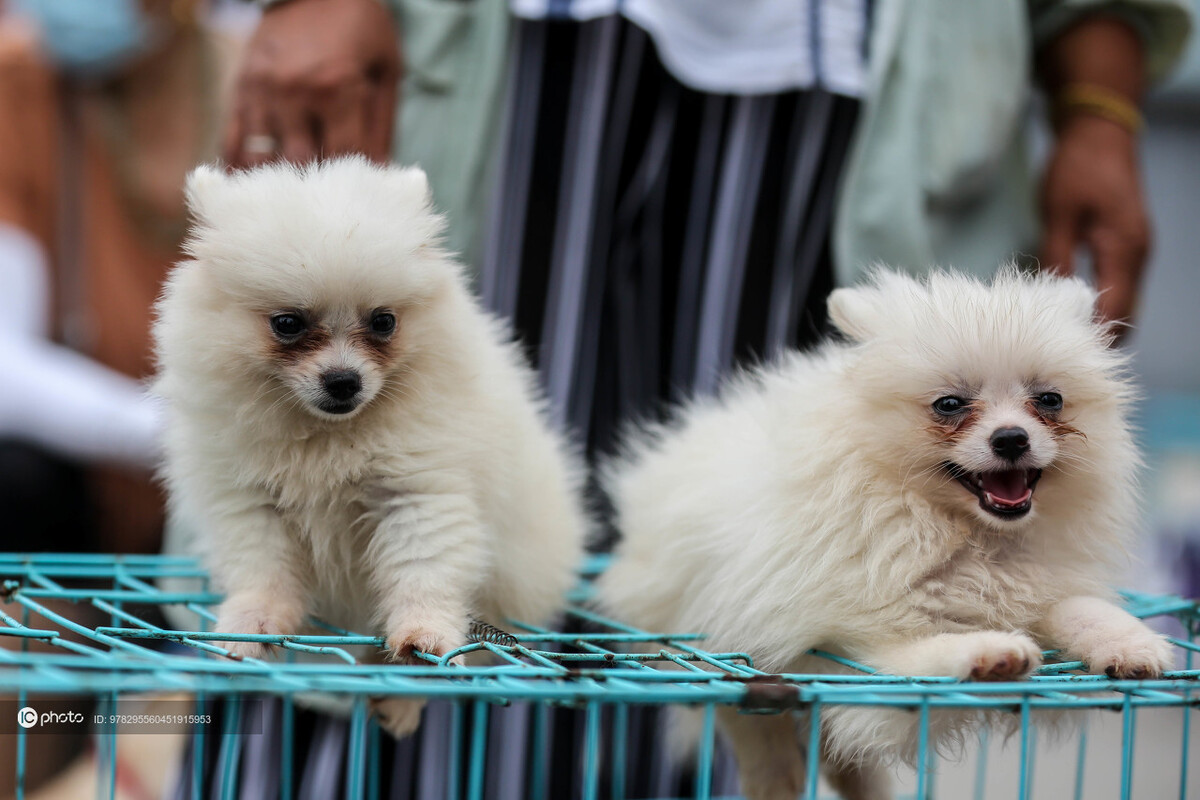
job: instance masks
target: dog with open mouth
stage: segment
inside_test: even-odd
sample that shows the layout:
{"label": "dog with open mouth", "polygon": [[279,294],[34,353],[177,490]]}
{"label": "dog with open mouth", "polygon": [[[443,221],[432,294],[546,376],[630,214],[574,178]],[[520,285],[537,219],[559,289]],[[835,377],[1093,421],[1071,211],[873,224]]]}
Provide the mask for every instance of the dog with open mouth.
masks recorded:
{"label": "dog with open mouth", "polygon": [[[749,653],[760,670],[806,674],[839,668],[809,652],[820,649],[891,674],[996,681],[1021,680],[1041,665],[1044,647],[1114,678],[1153,678],[1172,666],[1169,643],[1116,605],[1108,582],[1135,527],[1138,456],[1126,418],[1135,395],[1108,329],[1093,319],[1095,292],[1082,281],[1005,269],[990,283],[941,271],[921,280],[882,270],[868,284],[832,293],[829,316],[844,338],[739,377],[718,398],[695,401],[668,424],[635,429],[604,475],[623,538],[599,587],[600,603],[613,614],[645,629],[705,631],[710,650]],[[888,761],[914,756],[919,715],[912,711],[843,706],[823,710],[821,748],[829,781],[847,798],[889,797]],[[793,800],[804,788],[806,722],[793,715],[747,716],[726,707],[717,715],[739,761],[743,791],[750,800]],[[944,749],[959,742],[981,721],[978,712],[946,709],[931,713],[931,742]]]}

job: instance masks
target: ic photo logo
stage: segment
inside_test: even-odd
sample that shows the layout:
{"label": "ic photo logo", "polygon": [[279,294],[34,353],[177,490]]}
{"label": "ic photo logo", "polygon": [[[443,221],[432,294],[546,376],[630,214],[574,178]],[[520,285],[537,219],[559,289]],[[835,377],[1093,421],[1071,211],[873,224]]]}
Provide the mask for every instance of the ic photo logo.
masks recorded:
{"label": "ic photo logo", "polygon": [[37,725],[39,718],[38,713],[31,707],[23,707],[17,713],[17,721],[20,726],[27,729]]}

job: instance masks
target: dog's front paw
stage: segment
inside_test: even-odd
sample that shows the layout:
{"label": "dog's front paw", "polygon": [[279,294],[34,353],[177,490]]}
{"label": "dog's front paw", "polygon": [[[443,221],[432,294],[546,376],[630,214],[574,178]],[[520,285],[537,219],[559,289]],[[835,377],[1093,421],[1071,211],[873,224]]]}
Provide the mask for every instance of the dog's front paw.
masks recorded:
{"label": "dog's front paw", "polygon": [[[240,593],[229,596],[219,607],[216,631],[223,633],[269,635],[285,635],[297,632],[303,615],[303,609],[291,604],[282,602],[277,598],[256,593]],[[269,643],[253,641],[215,642],[229,651],[233,658],[266,658],[273,647]]]}
{"label": "dog's front paw", "polygon": [[968,660],[966,677],[978,681],[1005,681],[1020,680],[1042,665],[1041,650],[1033,640],[1023,634],[999,632],[982,632],[974,635]]}
{"label": "dog's front paw", "polygon": [[1112,678],[1141,680],[1157,678],[1175,665],[1170,642],[1144,626],[1139,630],[1131,631],[1103,643],[1098,643],[1091,651],[1083,655],[1092,673],[1103,673]]}
{"label": "dog's front paw", "polygon": [[419,725],[425,701],[417,698],[389,696],[371,697],[370,708],[381,728],[397,739],[402,739],[412,734]]}
{"label": "dog's front paw", "polygon": [[419,620],[411,620],[391,629],[387,637],[389,660],[405,663],[418,663],[417,652],[440,657],[466,644],[465,634],[466,622],[459,626],[433,623]]}

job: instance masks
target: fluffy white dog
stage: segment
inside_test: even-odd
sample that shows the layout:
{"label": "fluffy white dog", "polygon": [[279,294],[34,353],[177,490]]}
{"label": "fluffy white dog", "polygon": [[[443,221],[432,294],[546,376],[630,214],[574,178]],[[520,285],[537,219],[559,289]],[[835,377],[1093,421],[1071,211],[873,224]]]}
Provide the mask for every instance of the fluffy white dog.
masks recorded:
{"label": "fluffy white dog", "polygon": [[[585,525],[577,463],[545,423],[533,376],[504,327],[477,307],[459,267],[440,246],[443,219],[432,211],[426,178],[419,169],[378,168],[359,158],[305,167],[273,165],[235,176],[202,166],[188,180],[187,195],[195,220],[186,260],[172,272],[159,305],[155,336],[161,368],[156,388],[169,402],[165,476],[174,512],[200,530],[218,586],[227,593],[215,629],[234,633],[283,634],[298,632],[307,613],[352,630],[383,633],[394,658],[445,653],[464,644],[472,616],[501,625],[506,617],[544,622],[560,608],[582,552]],[[379,709],[388,728],[399,735],[416,727],[420,706],[395,701]],[[234,642],[228,649],[244,656],[264,656],[264,645]]]}
{"label": "fluffy white dog", "polygon": [[[1079,280],[1023,275],[1009,268],[989,285],[956,274],[934,274],[923,282],[883,271],[861,288],[837,290],[829,300],[830,317],[847,339],[740,378],[718,399],[693,403],[672,425],[637,431],[606,477],[624,538],[600,587],[602,601],[614,614],[648,630],[704,630],[714,650],[747,652],[767,671],[810,672],[829,668],[805,653],[818,647],[893,674],[996,681],[1022,679],[1041,664],[1041,648],[1057,648],[1098,672],[1125,679],[1155,676],[1171,666],[1169,643],[1114,604],[1106,579],[1135,523],[1135,473],[1139,460],[1125,419],[1133,393],[1105,328],[1093,322],[1094,292]],[[887,797],[885,760],[911,754],[916,738],[915,713],[844,707],[826,710],[822,742],[832,781],[846,797]],[[792,800],[802,790],[805,768],[792,717],[741,716],[727,708],[719,716],[740,763],[744,791],[751,800]],[[971,726],[968,712],[935,714],[935,744]]]}

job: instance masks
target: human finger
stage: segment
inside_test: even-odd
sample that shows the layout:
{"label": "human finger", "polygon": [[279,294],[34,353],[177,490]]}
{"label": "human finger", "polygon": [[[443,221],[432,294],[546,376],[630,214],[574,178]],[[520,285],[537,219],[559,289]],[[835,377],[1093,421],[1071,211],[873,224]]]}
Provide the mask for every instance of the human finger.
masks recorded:
{"label": "human finger", "polygon": [[364,82],[360,81],[342,87],[324,103],[320,111],[321,129],[320,156],[326,158],[351,153],[367,153],[370,144],[367,138],[368,100],[368,91]]}
{"label": "human finger", "polygon": [[369,158],[383,164],[389,160],[396,117],[396,106],[399,82],[399,68],[393,64],[380,66],[368,81],[368,95],[364,105],[366,111],[365,130],[365,152]]}
{"label": "human finger", "polygon": [[270,108],[279,138],[278,151],[283,158],[294,163],[304,163],[315,159],[320,153],[318,103],[312,93],[297,88],[275,93]]}
{"label": "human finger", "polygon": [[260,92],[252,92],[247,95],[247,100],[242,107],[241,120],[242,137],[235,143],[238,153],[236,160],[231,160],[231,164],[235,164],[240,167],[252,167],[268,162],[276,157],[279,146],[279,139],[273,128],[271,117],[265,104],[265,96]]}
{"label": "human finger", "polygon": [[240,106],[236,106],[229,115],[223,127],[220,151],[221,157],[227,168],[232,169],[244,167],[241,143],[245,135],[245,129],[242,120],[242,110]]}
{"label": "human finger", "polygon": [[1039,258],[1042,269],[1064,275],[1074,275],[1074,252],[1080,237],[1077,220],[1079,216],[1068,207],[1048,208],[1044,213],[1043,233],[1039,253]]}
{"label": "human finger", "polygon": [[[1136,310],[1148,248],[1148,238],[1142,239],[1137,233],[1118,235],[1108,230],[1101,229],[1092,233],[1088,238],[1093,261],[1097,289],[1100,293],[1097,302],[1097,313],[1104,320],[1117,323],[1128,323],[1133,319]],[[1128,328],[1123,324],[1116,329],[1118,339],[1123,337]]]}

